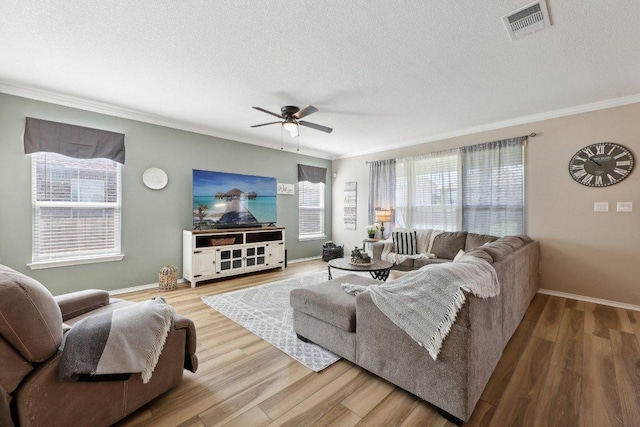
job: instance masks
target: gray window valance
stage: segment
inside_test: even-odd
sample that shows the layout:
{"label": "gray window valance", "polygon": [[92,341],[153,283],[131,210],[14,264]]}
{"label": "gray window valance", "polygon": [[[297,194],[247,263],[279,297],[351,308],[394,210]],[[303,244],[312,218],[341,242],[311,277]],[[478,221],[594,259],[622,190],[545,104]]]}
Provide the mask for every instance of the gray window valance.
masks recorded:
{"label": "gray window valance", "polygon": [[125,158],[124,134],[62,123],[49,121],[27,117],[24,138],[24,146],[25,154],[37,152],[52,152],[75,158],[87,159],[96,158],[106,158],[124,164]]}
{"label": "gray window valance", "polygon": [[327,169],[325,168],[306,165],[298,164],[298,182],[307,181],[313,183],[322,183],[326,184],[326,175]]}

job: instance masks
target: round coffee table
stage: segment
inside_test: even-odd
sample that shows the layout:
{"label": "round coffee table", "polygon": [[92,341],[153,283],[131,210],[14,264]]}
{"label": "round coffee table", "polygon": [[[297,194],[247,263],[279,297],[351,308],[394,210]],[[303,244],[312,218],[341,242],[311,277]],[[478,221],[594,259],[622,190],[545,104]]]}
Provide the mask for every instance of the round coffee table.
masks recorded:
{"label": "round coffee table", "polygon": [[331,269],[334,268],[341,270],[352,271],[368,271],[374,279],[385,281],[388,277],[393,264],[390,262],[380,260],[376,260],[369,264],[351,264],[349,258],[336,258],[328,261],[328,280],[332,279]]}

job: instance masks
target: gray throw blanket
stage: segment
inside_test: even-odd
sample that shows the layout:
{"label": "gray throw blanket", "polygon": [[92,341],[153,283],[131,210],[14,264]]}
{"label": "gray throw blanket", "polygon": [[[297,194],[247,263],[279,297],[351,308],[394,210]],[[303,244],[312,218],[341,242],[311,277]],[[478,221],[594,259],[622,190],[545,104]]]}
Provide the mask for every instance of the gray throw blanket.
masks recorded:
{"label": "gray throw blanket", "polygon": [[459,310],[465,302],[465,291],[481,298],[498,296],[500,289],[496,272],[492,265],[486,261],[472,256],[464,256],[455,262],[431,265],[422,268],[400,278],[377,286],[364,287],[346,283],[341,284],[346,293],[355,294],[366,291],[370,292],[373,302],[391,321],[406,332],[413,339],[427,350],[432,358],[436,360],[444,340],[454,323]]}
{"label": "gray throw blanket", "polygon": [[161,298],[155,298],[147,301],[85,318],[75,324],[65,336],[59,370],[59,379],[64,380],[76,379],[82,375],[96,376],[101,375],[107,376],[115,374],[141,373],[143,383],[148,383],[155,368],[169,331],[173,324],[174,309]]}

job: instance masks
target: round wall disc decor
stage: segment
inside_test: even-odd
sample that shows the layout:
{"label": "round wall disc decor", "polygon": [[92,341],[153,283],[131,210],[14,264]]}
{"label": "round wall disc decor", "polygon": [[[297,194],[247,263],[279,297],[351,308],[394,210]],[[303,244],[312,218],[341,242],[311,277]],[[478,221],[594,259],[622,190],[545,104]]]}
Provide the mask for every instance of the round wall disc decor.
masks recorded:
{"label": "round wall disc decor", "polygon": [[167,185],[168,181],[168,177],[166,173],[162,169],[156,168],[148,168],[143,174],[142,180],[145,185],[150,189],[159,190],[163,188]]}

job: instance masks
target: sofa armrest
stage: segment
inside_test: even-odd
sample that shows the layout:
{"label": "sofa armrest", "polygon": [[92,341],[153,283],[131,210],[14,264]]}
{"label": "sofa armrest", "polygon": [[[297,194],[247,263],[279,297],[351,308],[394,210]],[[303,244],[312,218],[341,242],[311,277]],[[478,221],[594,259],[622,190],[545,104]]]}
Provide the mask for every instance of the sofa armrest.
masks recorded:
{"label": "sofa armrest", "polygon": [[372,257],[374,261],[377,260],[381,260],[381,256],[383,251],[385,247],[385,245],[391,245],[391,252],[393,252],[393,242],[390,240],[380,240],[382,241],[375,242],[373,243],[372,248],[373,255]]}
{"label": "sofa armrest", "polygon": [[184,329],[186,332],[185,359],[184,364],[184,368],[195,373],[198,367],[198,359],[196,353],[197,339],[195,326],[191,320],[183,316],[176,314],[174,317],[174,330]]}
{"label": "sofa armrest", "polygon": [[56,296],[55,299],[59,306],[63,317],[63,321],[70,319],[109,304],[110,302],[109,292],[102,290],[89,289]]}

